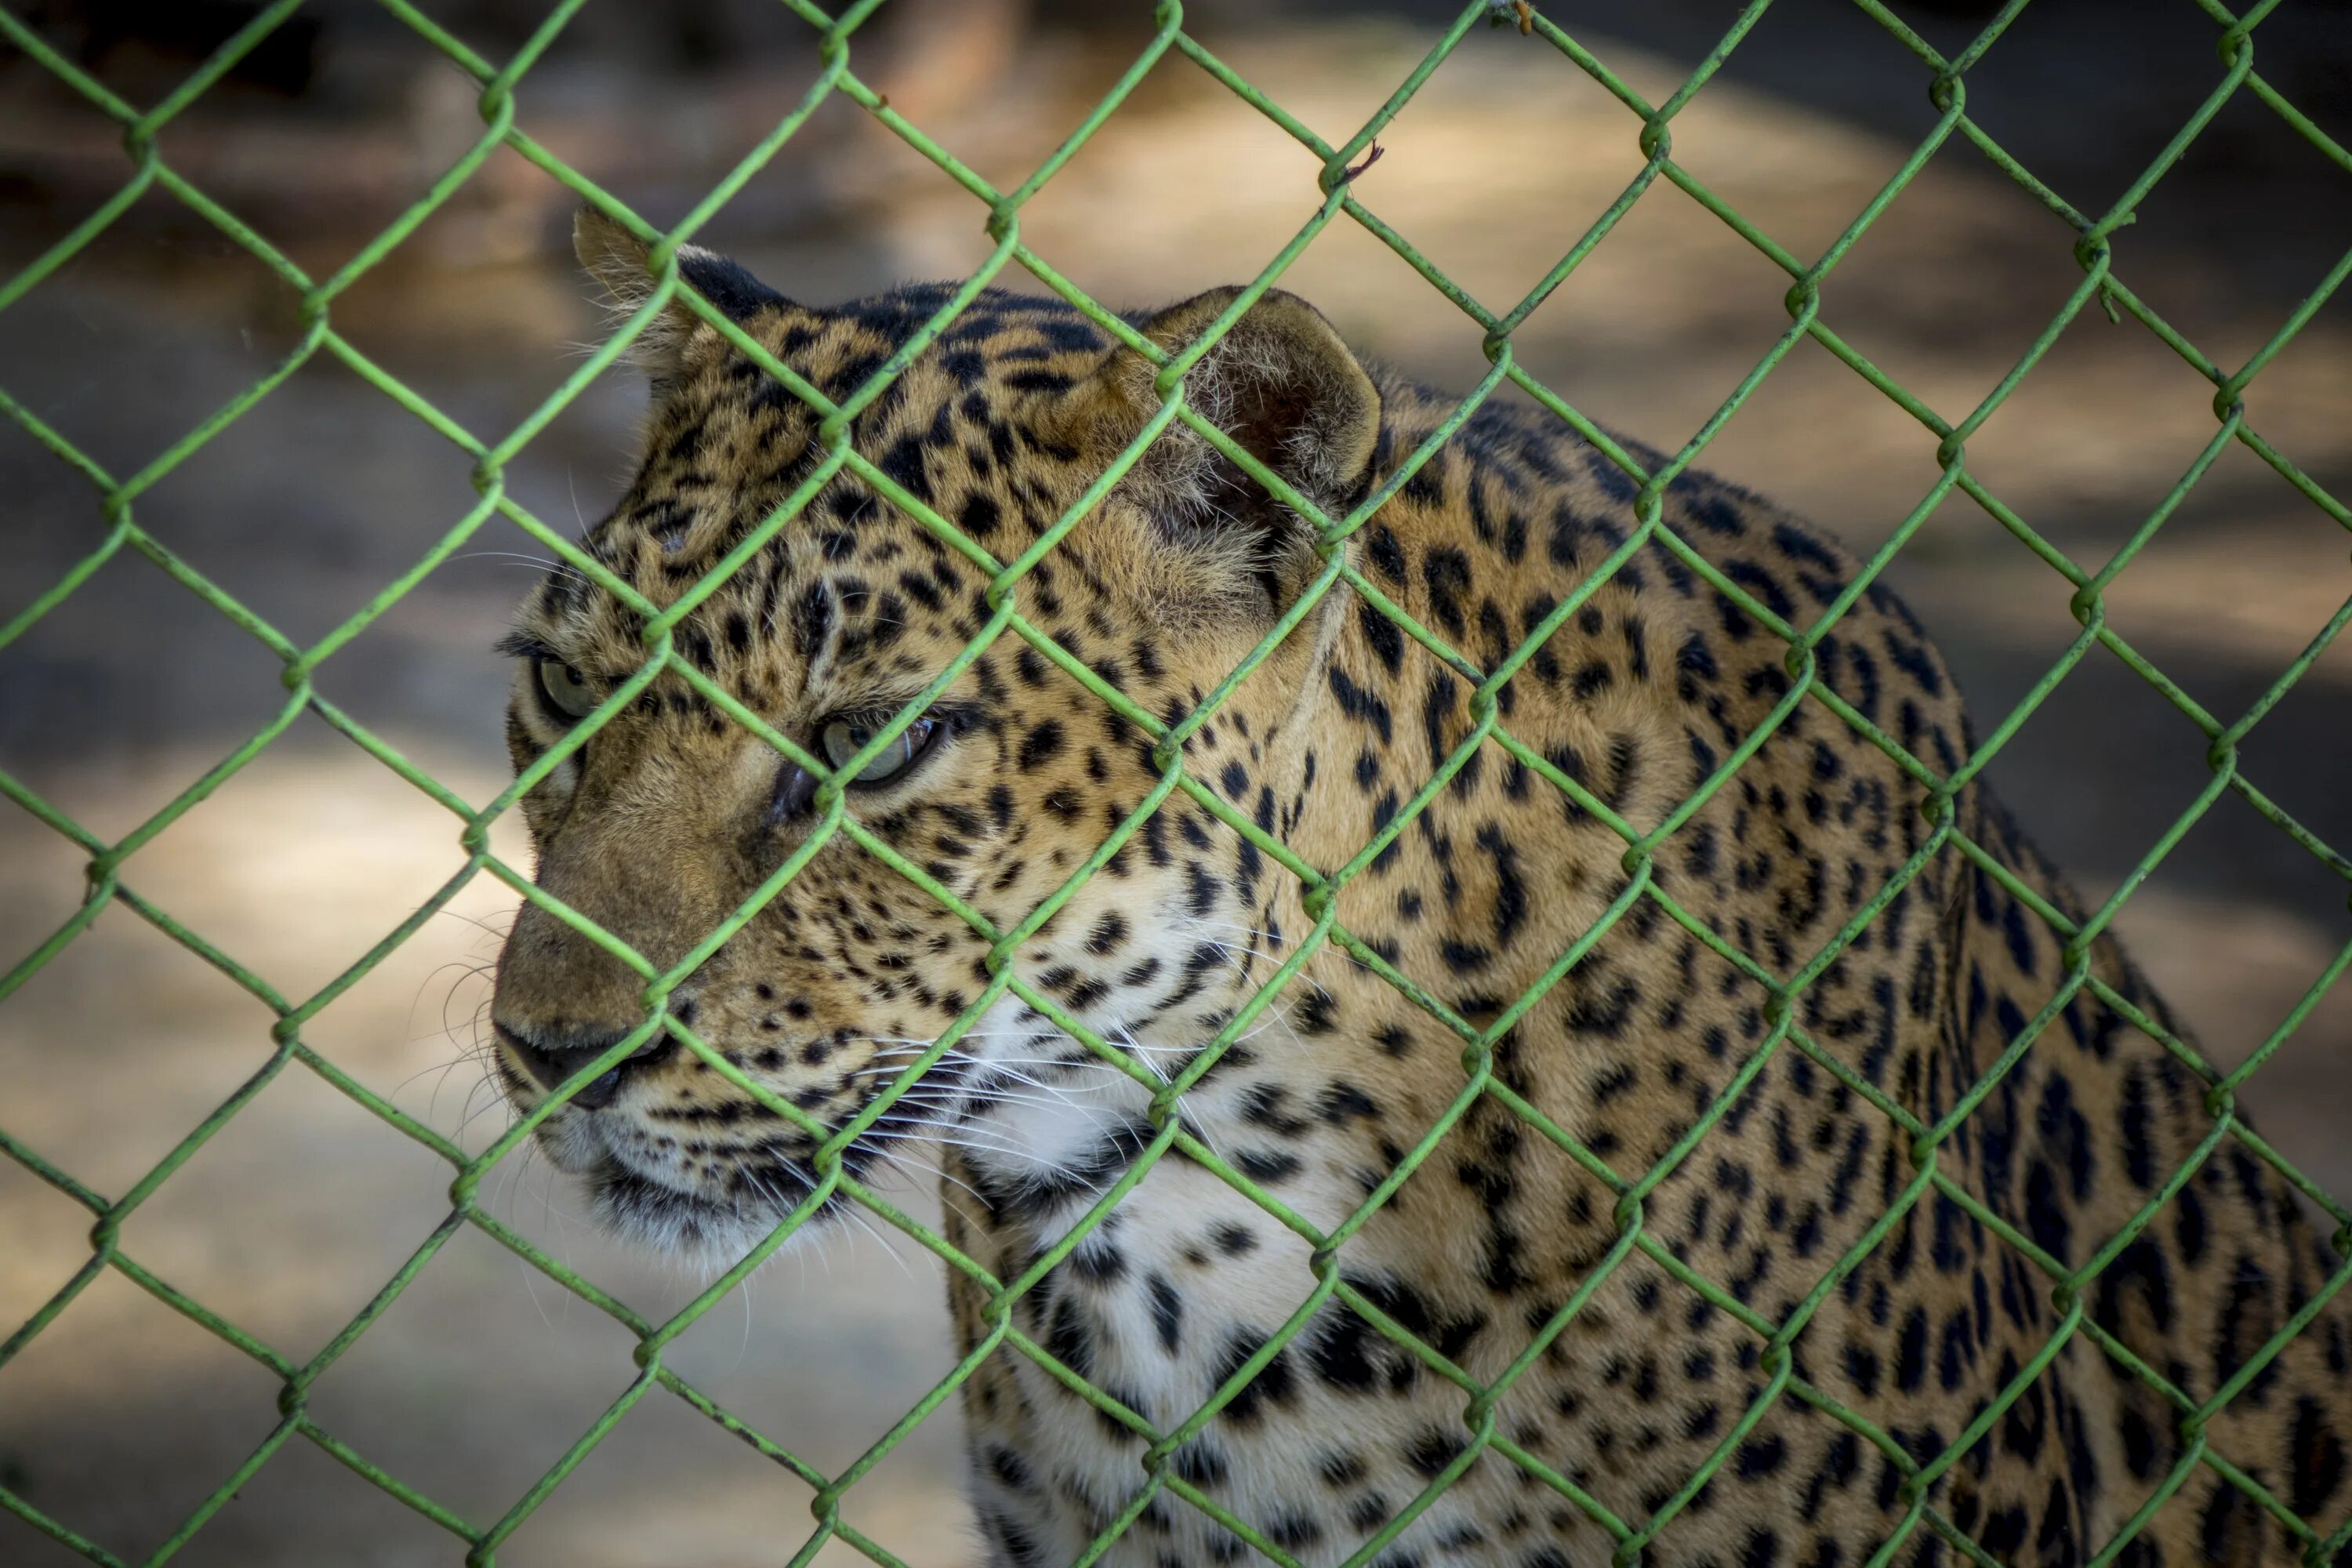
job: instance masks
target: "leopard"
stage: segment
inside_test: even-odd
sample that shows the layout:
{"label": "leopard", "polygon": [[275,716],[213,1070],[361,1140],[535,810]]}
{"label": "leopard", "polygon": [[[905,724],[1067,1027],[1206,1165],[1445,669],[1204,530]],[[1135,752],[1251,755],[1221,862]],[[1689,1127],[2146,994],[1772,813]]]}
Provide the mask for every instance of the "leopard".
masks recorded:
{"label": "leopard", "polygon": [[2352,1507],[2352,1319],[2333,1299],[2346,1267],[2146,977],[1982,783],[1979,742],[1945,657],[1872,563],[1760,496],[1521,399],[1464,405],[1356,352],[1310,303],[1276,287],[1230,287],[1125,317],[992,286],[910,284],[830,308],[800,303],[707,249],[661,254],[593,209],[575,223],[578,258],[636,334],[651,405],[634,480],[518,612],[507,726],[540,889],[504,939],[491,1010],[499,1086],[604,1226],[649,1247],[727,1261],[841,1222],[871,1181],[936,1168],[977,1558],[995,1568],[1371,1563],[1381,1568],[1547,1568],[1642,1561],[1709,1568],[2315,1563]]}

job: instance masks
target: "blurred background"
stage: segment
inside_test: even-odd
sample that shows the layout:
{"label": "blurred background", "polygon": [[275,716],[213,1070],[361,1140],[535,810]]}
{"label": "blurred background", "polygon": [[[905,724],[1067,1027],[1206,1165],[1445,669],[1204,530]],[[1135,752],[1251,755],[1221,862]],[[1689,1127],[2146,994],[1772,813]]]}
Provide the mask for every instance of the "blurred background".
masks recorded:
{"label": "blurred background", "polygon": [[[144,495],[139,522],[297,643],[322,636],[421,554],[473,504],[465,456],[323,354]],[[298,1067],[273,1082],[126,1224],[125,1250],[299,1363],[358,1310],[447,1211],[448,1168]],[[499,1517],[630,1382],[629,1336],[469,1228],[315,1389],[312,1411],[364,1455],[476,1522]],[[430,895],[460,864],[455,819],[321,722],[308,717],[127,865],[126,881],[293,997],[315,992]],[[160,136],[169,164],[321,277],[416,198],[479,134],[476,86],[385,9],[342,0],[302,8]],[[0,388],[119,476],[136,470],[286,354],[300,326],[289,289],[188,209],[157,190],[0,319]],[[110,840],[137,825],[269,717],[284,693],[267,651],[150,563],[124,551],[0,658],[0,766]],[[149,1554],[276,1424],[276,1379],[111,1272],[0,1372],[0,1482],[127,1559]],[[112,908],[0,1007],[0,1125],[110,1196],[131,1185],[269,1054],[268,1012],[137,917]],[[1490,309],[1515,304],[1640,169],[1637,119],[1538,38],[1478,26],[1387,132],[1357,194]],[[1315,208],[1316,161],[1246,104],[1172,53],[1023,215],[1027,242],[1099,300],[1144,306],[1254,275]],[[519,124],[656,223],[674,222],[795,103],[819,67],[809,28],[759,0],[588,5],[518,89]],[[336,329],[470,432],[495,441],[564,380],[602,329],[568,254],[569,193],[507,149],[333,308]],[[1675,157],[1797,257],[1818,256],[1932,128],[1927,71],[1893,37],[1843,0],[1781,0],[1673,126]],[[1664,181],[1517,335],[1519,361],[1601,424],[1672,447],[1698,427],[1785,326],[1786,275]],[[939,1267],[917,1247],[850,1232],[776,1261],[673,1347],[670,1363],[829,1473],[856,1457],[950,1369]],[[1993,388],[2082,279],[2066,226],[1957,141],[1939,153],[1832,275],[1823,319],[1934,409],[1957,420]],[[2228,103],[2116,237],[2116,271],[2217,363],[2242,364],[2352,248],[2352,178],[2244,92]],[[2352,593],[2347,530],[2234,444],[2108,593],[2112,623],[2214,715],[2245,712]],[[2213,432],[2212,387],[2144,329],[2090,308],[1969,446],[1969,467],[2048,541],[2095,569],[2145,520]],[[2039,0],[1967,77],[1971,114],[2048,185],[2093,214],[2122,194],[2223,78],[2216,23],[2189,0]],[[2215,1057],[2231,1062],[2268,1037],[2352,936],[2343,878],[2227,795],[2132,897],[2117,927]],[[1145,47],[1151,6],[1082,0],[893,0],[855,43],[855,68],[900,110],[1003,189],[1017,184]],[[973,268],[988,252],[981,205],[845,100],[828,103],[705,232],[787,293],[817,302]],[[774,1564],[808,1533],[807,1489],[670,1397],[647,1397],[499,1553],[502,1564]],[[2116,887],[2209,780],[2200,731],[2114,657],[2095,649],[1990,770],[2032,834],[2096,896]],[[501,788],[505,666],[489,650],[540,551],[496,521],[320,671],[320,690],[471,801]],[[478,1148],[504,1123],[468,1052],[511,895],[485,877],[305,1030],[311,1045],[412,1114]],[[1769,377],[1701,461],[1871,547],[1935,480],[1934,437],[1810,342]],[[1890,569],[1958,668],[1984,730],[2020,700],[2075,633],[2066,583],[1970,502],[1947,502]],[[1195,0],[1193,34],[1329,142],[1351,136],[1440,34],[1451,5]],[[203,1565],[454,1563],[453,1539],[296,1439],[178,1555]],[[118,129],[25,56],[0,48],[0,277],[30,261],[129,177]],[[1286,276],[1365,350],[1458,388],[1484,371],[1477,330],[1382,244],[1343,218]],[[7,3],[30,29],[136,105],[153,104],[258,8],[231,0]],[[2329,843],[2352,842],[2352,637],[2323,656],[2244,742],[2247,774]],[[2336,1194],[2352,1195],[2352,984],[2326,997],[2243,1095],[2273,1142]],[[2326,304],[2247,393],[2250,424],[2336,497],[2352,496],[2352,290]],[[100,537],[94,492],[16,426],[0,421],[0,619],[27,605]],[[509,466],[511,492],[565,529],[602,515],[625,479],[644,389],[619,371],[599,379]],[[951,1402],[848,1497],[845,1515],[916,1565],[972,1563]],[[1667,96],[1735,16],[1723,0],[1556,1],[1541,7],[1654,103]],[[548,1171],[518,1156],[488,1184],[499,1214],[644,1312],[665,1317],[703,1284],[591,1236]],[[2342,0],[2287,0],[2256,33],[2257,68],[2317,125],[2352,142],[2352,9]],[[88,1259],[89,1214],[0,1160],[0,1327],[14,1329]],[[83,856],[27,815],[0,804],[0,966],[33,950],[77,908]],[[538,0],[442,0],[425,9],[488,58],[504,60],[545,12]],[[1939,48],[1958,48],[1993,7],[1895,4]],[[0,1514],[0,1563],[43,1568],[79,1559]]]}

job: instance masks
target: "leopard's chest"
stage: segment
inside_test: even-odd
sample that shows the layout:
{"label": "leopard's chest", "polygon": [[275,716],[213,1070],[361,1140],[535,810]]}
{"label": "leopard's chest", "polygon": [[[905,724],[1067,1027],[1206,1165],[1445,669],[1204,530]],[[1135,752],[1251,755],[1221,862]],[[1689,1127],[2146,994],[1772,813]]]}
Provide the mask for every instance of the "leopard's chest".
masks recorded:
{"label": "leopard's chest", "polygon": [[[1462,1434],[1462,1391],[1414,1364],[1331,1296],[1303,1229],[1328,1230],[1362,1201],[1336,1134],[1300,1128],[1279,1139],[1206,1095],[1184,1118],[1220,1159],[1273,1178],[1262,1184],[1302,1228],[1286,1224],[1207,1166],[1170,1149],[1105,1209],[1120,1176],[1153,1146],[1146,1091],[1097,1082],[1001,1106],[971,1122],[961,1162],[985,1202],[982,1250],[999,1279],[1031,1281],[1009,1306],[1010,1327],[1039,1353],[1009,1338],[964,1393],[975,1508],[995,1563],[1073,1562],[1122,1519],[1130,1522],[1099,1561],[1115,1565],[1217,1564],[1248,1554],[1236,1535],[1181,1492],[1192,1488],[1303,1563],[1338,1562],[1411,1504],[1430,1481],[1417,1468]],[[1443,1546],[1485,1509],[1475,1484],[1451,1489],[1410,1527],[1424,1564],[1485,1564],[1468,1545]],[[987,1321],[965,1321],[968,1342],[987,1333]]]}

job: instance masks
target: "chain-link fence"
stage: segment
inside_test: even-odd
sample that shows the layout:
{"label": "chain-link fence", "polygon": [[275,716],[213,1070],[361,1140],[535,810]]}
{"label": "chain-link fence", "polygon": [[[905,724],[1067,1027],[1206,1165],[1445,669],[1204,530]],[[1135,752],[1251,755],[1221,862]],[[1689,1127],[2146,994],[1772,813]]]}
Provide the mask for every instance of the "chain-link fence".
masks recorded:
{"label": "chain-link fence", "polygon": [[[481,130],[428,190],[331,276],[317,279],[173,168],[169,132],[176,118],[297,12],[299,0],[278,0],[150,109],[125,102],[5,9],[0,34],[122,128],[129,175],[113,196],[0,289],[0,310],[17,307],[138,202],[162,192],[268,267],[302,301],[296,347],[133,473],[98,463],[0,384],[0,410],[88,482],[97,504],[95,544],[72,570],[0,627],[0,648],[21,637],[123,551],[152,561],[283,664],[285,698],[271,719],[133,830],[109,842],[13,776],[0,791],[88,855],[89,891],[79,911],[0,979],[1,1001],[117,904],[151,923],[265,1004],[278,1020],[249,1078],[141,1179],[116,1194],[95,1191],[19,1127],[0,1128],[0,1150],[95,1216],[89,1259],[0,1345],[0,1366],[15,1357],[110,1268],[283,1381],[278,1420],[267,1437],[145,1562],[178,1552],[289,1439],[300,1436],[465,1543],[465,1561],[485,1564],[635,1405],[658,1390],[694,1408],[814,1489],[815,1527],[792,1562],[837,1539],[886,1564],[900,1561],[842,1517],[841,1500],[992,1356],[1025,1357],[1147,1444],[1134,1490],[1087,1562],[1163,1494],[1203,1511],[1275,1563],[1297,1560],[1180,1471],[1174,1453],[1217,1416],[1334,1298],[1461,1391],[1465,1445],[1430,1483],[1353,1550],[1370,1562],[1475,1462],[1518,1466],[1595,1521],[1635,1561],[1780,1400],[1805,1402],[1847,1425],[1905,1475],[1907,1511],[1878,1560],[1931,1531],[1981,1563],[1994,1561],[1937,1507],[1933,1483],[1999,1421],[2073,1333],[2094,1342],[2179,1412],[2182,1458],[2096,1562],[2117,1554],[2199,1465],[2210,1467],[2295,1536],[2320,1564],[2352,1542],[2352,1524],[2301,1519],[2200,1436],[2352,1275],[2352,1214],[2263,1142],[2234,1113],[2234,1097],[2324,996],[2352,957],[2337,954],[2270,1036],[2235,1070],[2222,1071],[2076,962],[2040,1017],[1982,1079],[1931,1125],[1883,1094],[1796,1021],[1794,1003],[1937,856],[1966,857],[2084,953],[2149,871],[2225,795],[2238,795],[2326,869],[2352,882],[2352,861],[2268,796],[2239,766],[2239,745],[2319,658],[2352,615],[2348,600],[2244,712],[2210,713],[2108,623],[2103,595],[2233,443],[2252,452],[2339,526],[2352,510],[2248,423],[2242,394],[2352,273],[2351,253],[2233,370],[2175,331],[2113,268],[2112,241],[2211,120],[2246,99],[2277,115],[2347,178],[2352,158],[2255,68],[2258,27],[2279,0],[2233,15],[2219,0],[2194,0],[2213,23],[2220,79],[2163,149],[2108,207],[2081,212],[1969,117],[1967,74],[2000,42],[2027,0],[2010,0],[1969,45],[1948,56],[1877,0],[1854,1],[1916,58],[1935,126],[1830,246],[1810,259],[1788,251],[1675,158],[1674,121],[1766,13],[1753,0],[1676,89],[1654,104],[1534,5],[1467,4],[1377,111],[1343,142],[1308,128],[1186,31],[1181,5],[1153,12],[1158,31],[1079,126],[1018,185],[1002,189],[893,109],[853,68],[854,38],[881,0],[827,15],[807,0],[783,0],[821,41],[823,71],[801,101],[667,234],[553,154],[520,123],[519,90],[583,0],[562,3],[511,58],[487,60],[407,0],[383,6],[478,84]],[[1153,742],[1160,782],[1049,899],[1000,930],[871,829],[828,783],[818,791],[816,825],[776,872],[699,946],[661,971],[534,887],[491,849],[488,828],[657,678],[685,682],[747,731],[821,779],[850,778],[888,744],[988,647],[1012,637],[1055,664]],[[774,1114],[818,1139],[816,1186],[766,1240],[667,1320],[655,1321],[567,1267],[484,1206],[483,1183],[562,1099],[665,1032]],[[336,360],[467,455],[480,500],[408,568],[344,622],[302,647],[183,559],[137,516],[140,498],[310,360]],[[326,1082],[450,1164],[448,1215],[330,1342],[303,1359],[161,1279],[123,1247],[122,1225],[214,1135],[289,1067]],[[635,1377],[536,1482],[495,1520],[462,1518],[314,1418],[313,1388],[467,1226],[493,1237],[637,1341]],[[681,282],[675,254],[778,154],[822,103],[846,98],[970,193],[993,249],[946,304],[862,384],[836,403]],[[509,494],[507,466],[662,312],[682,303],[818,416],[820,462],[776,510],[668,606],[656,605]],[[330,983],[307,996],[287,994],[138,889],[138,853],[308,713],[316,715],[452,815],[463,867],[429,900]],[[948,1031],[852,1121],[826,1128],[770,1091],[698,1037],[666,1004],[824,846],[845,837],[953,910],[988,946],[988,984]],[[489,876],[541,904],[645,980],[647,1017],[552,1098],[477,1153],[396,1106],[305,1041],[305,1027],[478,878]],[[520,423],[483,439],[367,356],[336,329],[337,300],[509,147],[653,244],[643,306]],[[644,618],[646,661],[558,746],[477,806],[431,776],[313,684],[321,668],[486,527],[503,517]],[[1489,370],[1452,416],[1345,517],[1317,510],[1184,400],[1183,376],[1325,228],[1343,217],[1381,239],[1466,317],[1482,335]],[[775,730],[676,650],[680,623],[846,473],[918,521],[991,578],[983,631],[869,742],[836,770]],[[1042,631],[1023,612],[1024,580],[1171,423],[1182,422],[1315,526],[1322,566],[1256,649],[1199,707],[1173,722],[1142,708]],[[1111,466],[1029,549],[1002,562],[851,445],[851,423],[981,290],[1022,268],[1159,369],[1157,413]],[[1198,69],[1251,105],[1320,162],[1313,213],[1205,335],[1171,359],[1023,241],[1022,210],[1153,71]],[[749,1423],[666,1363],[665,1351],[820,1209],[845,1196],[923,1246],[984,1295],[986,1332],[861,1458],[828,1474]],[[1149,1092],[1154,1136],[1084,1219],[1014,1279],[998,1279],[844,1168],[842,1156],[993,1005],[1009,995],[1051,1021]],[[1353,193],[1381,135],[1472,29],[1501,26],[1549,48],[1622,103],[1644,161],[1639,174],[1525,295],[1500,310],[1468,294]],[[1770,715],[1696,792],[1647,832],[1635,828],[1503,722],[1497,694],[1551,635],[1636,553],[1664,550],[1788,646],[1789,689]],[[1295,1313],[1197,1411],[1162,1430],[1093,1385],[1016,1328],[1012,1310],[1171,1151],[1213,1170],[1313,1249]],[[1307,862],[1182,765],[1181,744],[1328,593],[1353,594],[1391,619],[1474,690],[1469,733],[1379,833],[1343,866]],[[1015,961],[1069,897],[1180,791],[1298,880],[1313,927],[1206,1049],[1168,1080],[1097,1037]],[[1319,949],[1347,952],[1461,1040],[1464,1077],[1457,1096],[1347,1220],[1316,1228],[1186,1131],[1175,1111],[1182,1095],[1255,1023]],[[1335,895],[1372,864],[1482,748],[1498,748],[1619,833],[1629,882],[1605,915],[1496,1017],[1475,1026],[1346,928]],[[1491,668],[1417,622],[1351,565],[1342,546],[1507,382],[1601,448],[1629,477],[1622,546]],[[1524,1353],[1491,1383],[1466,1374],[1339,1273],[1344,1246],[1482,1100],[1517,1113],[1615,1194],[1619,1245],[1533,1337]],[[1517,362],[1512,335],[1661,181],[1677,186],[1788,275],[1788,328],[1670,459],[1646,468]],[[1788,353],[1810,338],[1916,421],[1940,474],[1853,581],[1818,617],[1801,625],[1752,596],[1661,521],[1663,494]],[[1516,1094],[1494,1072],[1496,1043],[1639,903],[1647,900],[1764,991],[1769,1032],[1701,1119],[1650,1169],[1624,1173]],[[2084,992],[2149,1034],[2210,1086],[2212,1133],[2128,1225],[2080,1266],[2070,1268],[1939,1168],[1935,1152],[2032,1046],[2039,1025]],[[1786,975],[1727,940],[1650,879],[1651,859],[1795,710],[1819,704],[1893,759],[1926,793],[1933,832],[1834,938]],[[1958,768],[1938,771],[1874,726],[1818,679],[1813,649],[1946,498],[1958,492],[1994,518],[2072,587],[2079,636]],[[1939,152],[1972,150],[2045,207],[2083,278],[2057,313],[1979,405],[1954,417],[1906,391],[1822,319],[1822,284],[1861,237]],[[2044,1273],[2062,1304],[2064,1326],[1944,1452],[1924,1459],[1796,1373],[1790,1352],[1824,1296],[1932,1192],[1970,1213]],[[1698,1146],[1775,1052],[1801,1052],[1902,1130],[1917,1177],[1784,1321],[1702,1277],[1641,1225],[1644,1200]],[[1646,1517],[1625,1518],[1549,1468],[1496,1427],[1508,1386],[1638,1250],[1755,1333],[1763,1391],[1671,1499]],[[2132,668],[2206,736],[2210,783],[2086,921],[2074,922],[1960,831],[1950,804],[2095,647]],[[2090,309],[2138,324],[2212,384],[2210,439],[2121,548],[2104,563],[2078,563],[2020,517],[1969,468],[1968,443],[2078,316]],[[2197,1401],[2074,1308],[2101,1270],[2225,1140],[2240,1144],[2333,1218],[2345,1261],[2322,1290],[2209,1399]],[[92,1562],[120,1563],[92,1521],[55,1518],[1,1486],[0,1505]]]}

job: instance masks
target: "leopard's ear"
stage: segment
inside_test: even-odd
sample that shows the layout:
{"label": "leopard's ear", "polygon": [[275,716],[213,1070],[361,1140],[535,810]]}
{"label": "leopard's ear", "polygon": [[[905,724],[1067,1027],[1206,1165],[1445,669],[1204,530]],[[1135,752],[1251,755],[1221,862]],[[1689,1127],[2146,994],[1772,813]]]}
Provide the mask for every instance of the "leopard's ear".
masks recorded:
{"label": "leopard's ear", "polygon": [[[616,316],[625,319],[641,308],[656,289],[658,280],[646,268],[649,246],[619,223],[593,206],[583,206],[574,218],[574,252],[584,269],[601,285]],[[677,381],[698,353],[714,351],[719,336],[698,316],[681,296],[675,294],[661,313],[644,327],[630,347],[629,359],[646,372],[657,394]],[[734,321],[747,326],[766,310],[788,306],[785,297],[766,286],[736,262],[697,247],[684,246],[677,252],[680,277]]]}
{"label": "leopard's ear", "polygon": [[[1245,310],[1183,377],[1186,402],[1328,516],[1337,517],[1369,490],[1379,440],[1381,400],[1376,384],[1329,322],[1306,300],[1270,289]],[[1312,554],[1313,532],[1291,509],[1197,433],[1172,422],[1130,471],[1125,491],[1178,542],[1245,550],[1263,567]],[[1230,287],[1209,291],[1159,313],[1142,326],[1143,335],[1171,354],[1181,353],[1228,310],[1242,290]],[[1105,374],[1118,424],[1131,436],[1160,404],[1152,384],[1160,370],[1138,353],[1120,351]]]}

